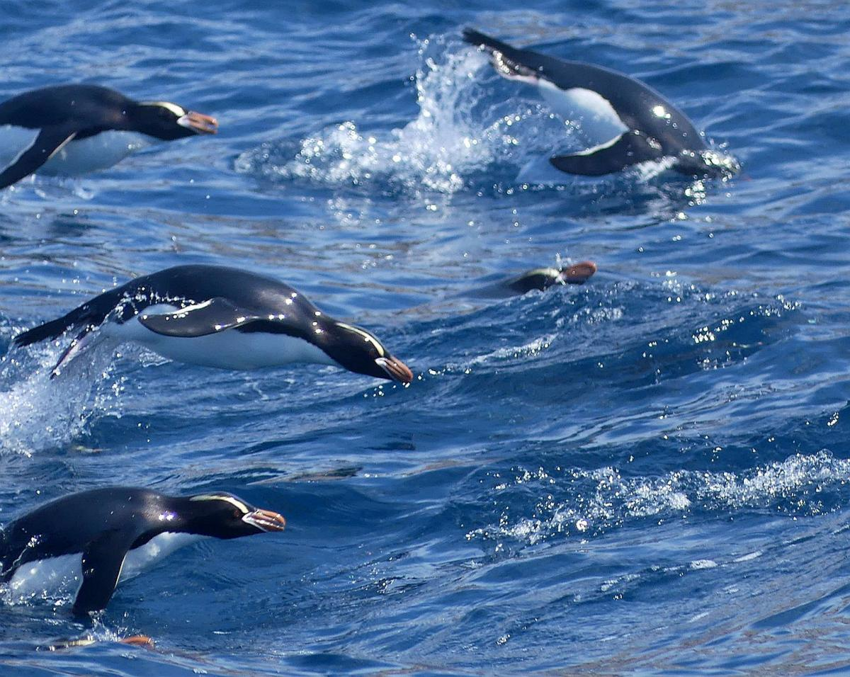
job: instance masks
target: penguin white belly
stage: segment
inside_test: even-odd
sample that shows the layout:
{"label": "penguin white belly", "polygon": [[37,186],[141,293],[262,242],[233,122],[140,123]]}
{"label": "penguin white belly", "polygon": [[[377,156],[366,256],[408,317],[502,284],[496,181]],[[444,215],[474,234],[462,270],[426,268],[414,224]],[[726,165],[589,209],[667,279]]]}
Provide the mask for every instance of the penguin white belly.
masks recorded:
{"label": "penguin white belly", "polygon": [[538,79],[538,88],[540,93],[554,112],[568,120],[579,123],[582,131],[592,145],[600,145],[615,139],[628,130],[609,101],[595,91],[575,87],[565,91],[546,79]]}
{"label": "penguin white belly", "polygon": [[[255,332],[241,332],[231,329],[200,337],[171,337],[152,332],[139,322],[136,317],[122,325],[113,325],[106,328],[109,334],[121,340],[138,343],[164,357],[177,361],[196,365],[227,369],[250,370],[296,363],[317,363],[338,366],[324,351],[302,339],[286,335]],[[165,304],[161,304],[144,309],[145,314],[153,315],[174,312],[178,307]]]}
{"label": "penguin white belly", "polygon": [[[13,602],[19,602],[38,596],[75,598],[82,584],[82,553],[76,553],[26,563],[17,569],[7,585],[6,598]],[[204,539],[204,536],[192,534],[165,532],[155,537],[143,546],[129,551],[125,558],[118,581],[119,583],[134,577],[160,560],[178,549]]]}
{"label": "penguin white belly", "polygon": [[204,539],[204,536],[182,533],[166,532],[156,536],[143,546],[129,551],[125,559],[119,578],[119,583],[134,577],[178,549]]}
{"label": "penguin white belly", "polygon": [[110,130],[79,140],[73,140],[63,147],[40,168],[39,173],[50,175],[60,174],[70,176],[80,175],[109,168],[116,164],[135,151],[155,143],[157,139],[135,132]]}
{"label": "penguin white belly", "polygon": [[9,125],[2,125],[0,128],[0,172],[13,164],[22,154],[32,146],[38,136],[40,130],[36,129],[30,129]]}
{"label": "penguin white belly", "polygon": [[82,583],[82,553],[75,553],[26,563],[18,568],[9,582],[6,596],[13,601],[21,601],[37,595],[46,595],[50,597],[69,596],[75,597]]}

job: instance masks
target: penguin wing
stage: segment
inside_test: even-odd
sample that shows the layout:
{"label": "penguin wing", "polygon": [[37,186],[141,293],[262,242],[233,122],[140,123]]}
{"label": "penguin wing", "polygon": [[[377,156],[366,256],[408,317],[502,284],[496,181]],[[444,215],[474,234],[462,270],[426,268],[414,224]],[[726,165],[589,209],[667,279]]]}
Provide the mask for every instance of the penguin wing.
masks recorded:
{"label": "penguin wing", "polygon": [[0,189],[5,188],[17,182],[36,171],[75,137],[78,131],[65,126],[50,126],[42,128],[32,145],[25,150],[8,166],[0,174]]}
{"label": "penguin wing", "polygon": [[210,335],[228,329],[236,328],[261,319],[273,319],[268,316],[259,316],[256,311],[240,308],[225,298],[217,297],[203,302],[182,308],[174,312],[162,314],[140,314],[137,319],[142,325],[151,331],[165,336],[190,338]]}
{"label": "penguin wing", "polygon": [[661,159],[664,155],[661,144],[655,139],[638,130],[629,130],[609,142],[578,153],[550,158],[551,165],[565,173],[587,176],[600,176],[619,171],[627,167],[647,161]]}
{"label": "penguin wing", "polygon": [[105,532],[89,543],[82,554],[82,563],[83,583],[77,594],[73,607],[73,612],[79,615],[104,609],[107,605],[117,585],[126,555],[138,535],[133,529],[116,529]]}

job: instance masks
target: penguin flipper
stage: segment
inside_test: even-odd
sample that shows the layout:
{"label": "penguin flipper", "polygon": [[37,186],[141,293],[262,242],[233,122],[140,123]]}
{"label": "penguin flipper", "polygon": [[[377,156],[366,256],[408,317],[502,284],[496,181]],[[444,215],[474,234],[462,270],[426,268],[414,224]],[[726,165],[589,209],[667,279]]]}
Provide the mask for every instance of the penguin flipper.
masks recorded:
{"label": "penguin flipper", "polygon": [[64,126],[49,126],[42,129],[31,146],[23,152],[7,167],[0,174],[0,189],[5,188],[17,182],[36,171],[75,137],[77,131]]}
{"label": "penguin flipper", "polygon": [[664,155],[661,145],[658,141],[638,130],[629,130],[611,141],[578,153],[550,158],[550,163],[556,168],[566,173],[587,176],[600,176],[616,172],[633,165],[648,161],[661,159]]}
{"label": "penguin flipper", "polygon": [[126,556],[137,535],[129,529],[115,529],[102,534],[88,544],[82,555],[83,582],[73,605],[73,614],[83,615],[89,612],[105,609],[117,585]]}
{"label": "penguin flipper", "polygon": [[182,308],[173,312],[162,314],[138,314],[138,321],[152,332],[166,336],[190,338],[210,335],[227,329],[231,329],[261,319],[255,312],[240,308],[224,298],[217,297],[204,302]]}

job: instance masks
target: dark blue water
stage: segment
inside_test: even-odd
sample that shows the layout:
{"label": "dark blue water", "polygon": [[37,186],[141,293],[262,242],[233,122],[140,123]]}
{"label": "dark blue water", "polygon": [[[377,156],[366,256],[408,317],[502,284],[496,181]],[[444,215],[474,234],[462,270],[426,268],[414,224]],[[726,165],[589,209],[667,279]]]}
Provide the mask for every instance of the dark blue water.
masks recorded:
{"label": "dark blue water", "polygon": [[[60,345],[8,353],[0,365],[0,523],[55,496],[107,484],[143,485],[178,494],[223,488],[288,517],[286,533],[189,547],[119,588],[103,618],[91,626],[71,620],[66,599],[0,606],[1,674],[227,675],[332,672],[528,672],[666,674],[839,673],[850,668],[849,612],[850,388],[850,210],[847,109],[850,104],[850,6],[842,2],[530,2],[394,3],[166,1],[39,3],[8,0],[0,18],[1,96],[52,83],[79,81],[107,84],[140,99],[167,99],[220,118],[220,136],[165,145],[79,181],[32,177],[0,195],[0,355],[17,331],[60,314],[116,282],[179,263],[210,262],[250,268],[294,284],[326,311],[372,328],[418,375],[408,388],[318,366],[235,374],[171,363],[138,350],[92,355],[91,365],[62,382],[45,378]],[[677,103],[712,141],[740,159],[744,172],[734,180],[691,183],[672,175],[631,174],[599,180],[563,178],[557,186],[516,179],[529,162],[554,149],[575,148],[575,140],[530,89],[503,80],[458,38],[464,24],[566,58],[588,60],[637,75]],[[601,271],[586,285],[502,300],[469,294],[479,286],[557,260],[594,260]],[[105,640],[87,648],[55,652],[36,650],[60,637]],[[155,651],[114,641],[139,632],[154,637]]]}

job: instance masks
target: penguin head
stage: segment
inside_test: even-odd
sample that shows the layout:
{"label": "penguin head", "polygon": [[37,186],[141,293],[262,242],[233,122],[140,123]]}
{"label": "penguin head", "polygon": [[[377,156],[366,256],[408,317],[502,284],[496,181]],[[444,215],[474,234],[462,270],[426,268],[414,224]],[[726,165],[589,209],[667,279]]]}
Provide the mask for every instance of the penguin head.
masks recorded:
{"label": "penguin head", "polygon": [[229,493],[217,492],[209,494],[202,494],[189,497],[183,510],[186,530],[195,534],[223,539],[231,539],[266,532],[284,530],[286,523],[284,517],[272,511],[256,508]]}
{"label": "penguin head", "polygon": [[590,261],[584,261],[573,265],[560,268],[543,268],[531,270],[521,275],[508,283],[508,287],[515,292],[523,294],[531,290],[544,291],[554,285],[565,285],[570,284],[581,285],[596,273],[597,269],[596,264]]}
{"label": "penguin head", "polygon": [[373,334],[363,329],[334,320],[330,325],[324,327],[321,348],[338,364],[349,371],[374,377],[397,381],[405,384],[413,381],[413,373],[405,364],[390,354]]}
{"label": "penguin head", "polygon": [[218,125],[217,120],[210,116],[192,111],[187,111],[177,104],[159,101],[139,102],[135,107],[127,111],[130,122],[134,130],[161,140],[167,141],[174,140],[199,134],[217,134]]}

